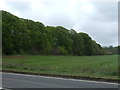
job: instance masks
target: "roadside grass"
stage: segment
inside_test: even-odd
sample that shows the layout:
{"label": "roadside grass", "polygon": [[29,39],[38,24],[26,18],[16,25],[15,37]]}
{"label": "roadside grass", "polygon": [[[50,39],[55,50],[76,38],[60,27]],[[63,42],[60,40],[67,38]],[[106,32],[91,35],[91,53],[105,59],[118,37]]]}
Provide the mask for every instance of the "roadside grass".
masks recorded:
{"label": "roadside grass", "polygon": [[[8,58],[4,58],[3,57],[2,62],[3,67],[2,65],[3,70],[13,70],[17,71],[34,72],[46,74],[67,75],[76,76],[83,76],[92,77],[103,78],[118,79],[118,55],[113,55],[95,56],[48,56],[30,55],[21,55],[21,57],[28,57],[26,58],[9,58],[9,55],[4,57],[8,57]],[[18,56],[16,55],[11,55],[16,57]]]}

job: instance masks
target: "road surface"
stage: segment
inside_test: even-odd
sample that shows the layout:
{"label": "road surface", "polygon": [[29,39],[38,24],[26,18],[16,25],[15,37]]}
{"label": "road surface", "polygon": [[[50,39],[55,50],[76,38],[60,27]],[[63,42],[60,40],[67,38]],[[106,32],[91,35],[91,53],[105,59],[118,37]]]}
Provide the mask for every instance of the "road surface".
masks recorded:
{"label": "road surface", "polygon": [[61,78],[49,77],[41,76],[29,75],[23,74],[7,73],[2,73],[2,80],[3,80],[2,82],[3,88],[118,88],[118,84],[116,83],[101,82],[91,81],[83,80],[69,79]]}

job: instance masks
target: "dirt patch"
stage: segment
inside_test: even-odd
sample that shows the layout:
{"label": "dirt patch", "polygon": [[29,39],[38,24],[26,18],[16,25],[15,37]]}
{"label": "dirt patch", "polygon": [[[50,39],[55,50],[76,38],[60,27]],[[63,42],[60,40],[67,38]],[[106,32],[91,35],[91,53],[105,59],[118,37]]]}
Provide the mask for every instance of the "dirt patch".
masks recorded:
{"label": "dirt patch", "polygon": [[34,72],[35,73],[31,72],[24,72],[20,71],[6,70],[2,70],[2,72],[10,72],[15,73],[28,74],[35,75],[48,76],[56,77],[65,78],[75,79],[88,80],[97,81],[108,82],[117,83],[120,81],[117,79],[111,79],[103,78],[91,77],[81,76],[77,76],[63,75],[49,74],[38,73]]}

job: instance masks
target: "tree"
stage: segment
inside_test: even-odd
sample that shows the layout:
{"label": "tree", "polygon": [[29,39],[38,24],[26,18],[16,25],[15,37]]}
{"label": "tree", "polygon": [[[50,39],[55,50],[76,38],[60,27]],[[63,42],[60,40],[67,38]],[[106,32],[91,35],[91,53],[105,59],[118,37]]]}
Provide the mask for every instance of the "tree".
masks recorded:
{"label": "tree", "polygon": [[75,30],[71,29],[70,31],[72,42],[73,40],[72,49],[72,53],[75,55],[85,55],[85,49],[84,42],[83,38],[81,34],[76,32]]}
{"label": "tree", "polygon": [[92,43],[93,45],[92,40],[91,38],[90,38],[88,34],[84,33],[80,33],[82,36],[84,41],[85,49],[85,54],[88,55],[92,55],[93,54],[93,50]]}
{"label": "tree", "polygon": [[5,11],[2,11],[3,25],[2,23],[3,30],[2,32],[3,36],[2,40],[3,52],[5,54],[25,54],[23,53],[30,54],[38,54],[43,55],[41,54],[48,55],[52,54],[55,55],[96,55],[103,54],[102,51],[102,47],[94,41],[91,38],[88,34],[84,33],[78,33],[74,30],[73,29],[69,30],[61,26],[54,27],[52,26],[46,26],[40,22],[34,22],[36,21],[20,18]]}

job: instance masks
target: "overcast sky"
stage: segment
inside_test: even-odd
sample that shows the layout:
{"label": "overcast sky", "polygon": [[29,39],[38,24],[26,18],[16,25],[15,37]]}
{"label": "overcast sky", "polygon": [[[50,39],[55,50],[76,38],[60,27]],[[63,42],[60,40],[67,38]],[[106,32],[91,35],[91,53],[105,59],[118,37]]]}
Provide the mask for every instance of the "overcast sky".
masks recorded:
{"label": "overcast sky", "polygon": [[112,2],[108,1],[104,2],[96,1],[92,2],[89,0],[66,0],[1,0],[0,3],[0,9],[5,10],[9,12],[22,18],[32,19],[32,20],[41,22],[45,25],[54,26],[62,26],[68,29],[74,29],[78,32],[84,32],[89,34],[92,38],[92,39],[103,46],[111,46],[109,45],[117,46],[118,44],[118,3],[116,2]]}

